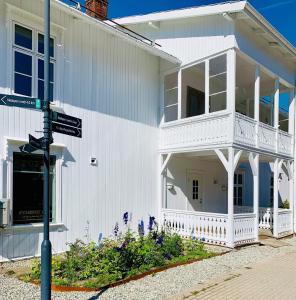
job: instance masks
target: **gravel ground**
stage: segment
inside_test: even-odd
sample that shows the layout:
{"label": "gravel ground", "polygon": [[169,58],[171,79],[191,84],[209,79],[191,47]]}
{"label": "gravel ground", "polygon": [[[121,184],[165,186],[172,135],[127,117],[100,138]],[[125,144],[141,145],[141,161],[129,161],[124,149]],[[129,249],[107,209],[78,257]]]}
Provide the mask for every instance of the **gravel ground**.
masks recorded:
{"label": "gravel ground", "polygon": [[[75,292],[69,293],[53,293],[52,299],[62,300],[71,299],[87,299],[130,300],[143,299],[148,300],[155,299],[159,300],[167,298],[182,291],[198,284],[230,272],[235,269],[243,267],[260,260],[269,258],[279,253],[286,253],[292,251],[296,251],[296,238],[291,238],[284,241],[290,245],[278,248],[274,248],[269,246],[250,246],[242,248],[238,250],[234,250],[221,256],[216,257],[188,265],[175,268],[149,276],[139,280],[130,282],[124,285],[109,289],[101,293],[79,293]],[[7,300],[34,300],[40,299],[39,294],[39,287],[29,284],[24,283],[14,278],[0,274],[0,299]],[[11,264],[5,264],[4,268],[11,269]],[[29,263],[27,261],[15,263],[20,265]]]}

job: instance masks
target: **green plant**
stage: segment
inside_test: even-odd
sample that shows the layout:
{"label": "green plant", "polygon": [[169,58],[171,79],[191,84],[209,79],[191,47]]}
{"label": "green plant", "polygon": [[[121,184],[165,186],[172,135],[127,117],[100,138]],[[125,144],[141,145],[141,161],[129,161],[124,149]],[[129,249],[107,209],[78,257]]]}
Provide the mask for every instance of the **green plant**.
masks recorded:
{"label": "green plant", "polygon": [[285,209],[289,209],[290,207],[290,205],[288,199],[286,199],[282,204],[281,208]]}
{"label": "green plant", "polygon": [[[69,250],[63,255],[54,256],[52,260],[52,280],[55,285],[79,285],[87,287],[102,287],[128,277],[175,262],[185,262],[191,259],[210,257],[212,254],[205,251],[203,244],[197,240],[191,238],[184,240],[177,234],[168,232],[160,229],[154,217],[149,217],[148,228],[148,233],[144,235],[144,224],[142,220],[138,227],[138,234],[131,231],[128,225],[128,213],[125,213],[123,220],[125,227],[125,232],[119,232],[119,227],[117,223],[114,230],[114,238],[99,239],[99,244],[92,242],[85,244],[82,240],[78,240],[73,243],[69,244]],[[33,265],[30,276],[31,279],[40,279],[40,260],[36,260]]]}

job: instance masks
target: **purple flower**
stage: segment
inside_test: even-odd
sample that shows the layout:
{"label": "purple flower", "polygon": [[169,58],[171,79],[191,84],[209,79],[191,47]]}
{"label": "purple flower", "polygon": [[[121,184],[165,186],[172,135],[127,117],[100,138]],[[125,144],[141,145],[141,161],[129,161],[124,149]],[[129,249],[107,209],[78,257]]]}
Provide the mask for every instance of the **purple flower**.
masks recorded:
{"label": "purple flower", "polygon": [[145,233],[144,230],[144,222],[145,221],[141,220],[138,225],[138,232],[140,237],[143,237]]}
{"label": "purple flower", "polygon": [[114,236],[117,237],[118,236],[119,228],[118,222],[116,222],[114,229]]}
{"label": "purple flower", "polygon": [[128,222],[128,212],[125,212],[123,215],[123,221],[126,226]]}
{"label": "purple flower", "polygon": [[158,237],[158,238],[156,242],[156,244],[161,245],[163,244],[163,240],[164,238],[162,234]]}
{"label": "purple flower", "polygon": [[151,216],[149,216],[149,221],[148,230],[151,231],[152,231],[153,227],[155,223],[155,217]]}

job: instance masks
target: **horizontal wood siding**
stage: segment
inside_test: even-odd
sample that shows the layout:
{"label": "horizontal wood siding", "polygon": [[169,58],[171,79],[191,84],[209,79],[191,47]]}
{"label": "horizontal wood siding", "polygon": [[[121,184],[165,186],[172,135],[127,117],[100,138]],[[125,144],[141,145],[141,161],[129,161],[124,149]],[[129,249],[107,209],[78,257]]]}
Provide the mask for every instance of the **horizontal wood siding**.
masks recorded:
{"label": "horizontal wood siding", "polygon": [[[148,220],[148,214],[156,215],[157,211],[158,154],[159,116],[159,59],[140,49],[112,35],[101,30],[96,26],[88,24],[53,9],[53,21],[65,28],[57,53],[56,93],[58,102],[67,114],[77,116],[83,120],[83,139],[78,139],[54,133],[55,142],[66,145],[61,180],[62,196],[61,221],[66,227],[62,230],[56,230],[52,234],[53,249],[57,252],[65,250],[65,243],[79,238],[85,241],[96,240],[101,231],[105,236],[111,233],[116,221],[120,223],[124,211],[132,212],[133,223],[136,227],[138,219]],[[42,113],[16,108],[9,108],[0,106],[0,156],[5,157],[5,135],[25,140],[30,132],[36,135],[35,130],[42,130]],[[0,230],[0,260],[14,257],[36,255],[40,252],[41,233],[34,231],[19,233]],[[15,5],[22,7],[36,15],[42,15],[42,5],[34,3],[40,1],[26,1],[8,0]],[[5,7],[2,0],[0,4],[0,40],[5,42],[4,15]],[[5,43],[0,44],[0,65],[6,65]],[[4,90],[7,84],[5,78],[0,73],[0,90]],[[98,166],[90,166],[90,157],[97,157]]]}

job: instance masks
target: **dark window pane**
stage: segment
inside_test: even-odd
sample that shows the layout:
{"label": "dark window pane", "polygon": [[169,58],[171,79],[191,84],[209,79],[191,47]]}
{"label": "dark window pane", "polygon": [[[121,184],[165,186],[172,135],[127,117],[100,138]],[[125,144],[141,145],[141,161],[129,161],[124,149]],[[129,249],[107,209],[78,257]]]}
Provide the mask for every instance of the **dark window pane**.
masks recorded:
{"label": "dark window pane", "polygon": [[32,78],[24,75],[16,74],[15,75],[15,82],[14,89],[15,93],[20,94],[27,96],[31,96],[32,84]]}
{"label": "dark window pane", "polygon": [[18,25],[15,25],[15,44],[28,49],[32,49],[32,31],[28,29]]}
{"label": "dark window pane", "polygon": [[[39,33],[38,36],[38,52],[42,54],[44,54],[44,35]],[[50,39],[50,56],[53,57],[54,57],[54,41],[51,37]]]}
{"label": "dark window pane", "polygon": [[[42,100],[44,99],[44,81],[42,80],[38,80],[38,98]],[[51,102],[53,99],[53,83],[50,83],[50,89],[49,93],[50,91],[49,98]]]}
{"label": "dark window pane", "polygon": [[242,174],[239,174],[238,177],[238,184],[242,184],[243,180],[243,178]]}
{"label": "dark window pane", "polygon": [[237,182],[237,174],[234,174],[234,184],[238,183]]}
{"label": "dark window pane", "polygon": [[[37,155],[14,153],[13,158],[13,224],[21,224],[41,222],[43,213],[43,175],[42,171],[43,163],[43,159],[42,155]],[[55,166],[55,157],[51,155],[50,196],[50,219],[52,222],[52,196],[55,192],[52,189],[55,178],[54,172]]]}
{"label": "dark window pane", "polygon": [[29,55],[28,55],[15,51],[15,71],[24,74],[32,76],[32,57]]}
{"label": "dark window pane", "polygon": [[242,187],[238,187],[238,197],[242,197]]}
{"label": "dark window pane", "polygon": [[[40,79],[44,79],[44,61],[40,59],[38,59],[38,78]],[[52,63],[50,63],[50,81],[53,82],[54,80],[54,64]]]}

